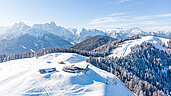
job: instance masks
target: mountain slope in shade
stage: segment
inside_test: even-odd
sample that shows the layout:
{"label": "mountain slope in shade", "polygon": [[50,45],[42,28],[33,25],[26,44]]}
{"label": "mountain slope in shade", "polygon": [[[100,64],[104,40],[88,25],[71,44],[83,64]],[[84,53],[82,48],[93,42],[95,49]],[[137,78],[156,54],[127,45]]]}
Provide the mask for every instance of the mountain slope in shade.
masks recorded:
{"label": "mountain slope in shade", "polygon": [[77,36],[74,40],[73,42],[76,43],[76,44],[81,42],[92,37],[93,36],[84,35],[82,36]]}
{"label": "mountain slope in shade", "polygon": [[[66,48],[67,47],[71,47],[73,44],[70,42],[56,35],[46,31],[46,30],[35,28],[33,28],[29,26],[22,22],[14,24],[11,28],[9,28],[5,34],[0,35],[0,53],[3,54],[12,54],[24,52],[36,51],[40,50],[44,48],[53,48],[57,47],[61,48],[62,47]],[[51,26],[57,26],[52,23],[50,24],[46,24],[44,25]]]}
{"label": "mountain slope in shade", "polygon": [[62,47],[67,48],[65,47],[70,47],[73,45],[70,42],[63,39],[58,36],[54,35],[50,33],[48,33],[44,34],[42,35],[44,36],[37,38],[36,37],[29,34],[24,34],[18,37],[14,38],[10,40],[5,40],[5,39],[0,41],[0,53],[3,54],[1,53],[8,54],[13,54],[17,53],[26,52],[36,51],[40,50],[44,48],[51,48],[60,47],[58,48]]}
{"label": "mountain slope in shade", "polygon": [[[85,62],[86,57],[71,53],[52,53],[54,54],[49,54],[38,58],[38,59],[34,58],[20,59],[7,62],[0,64],[0,85],[1,83],[0,90],[0,95],[3,96],[8,96],[6,95],[13,96],[34,96],[40,95],[43,96],[76,96],[74,95],[81,96],[134,96],[134,94],[116,77],[112,74],[102,70],[90,64]],[[85,73],[84,72],[74,73],[70,73],[62,71],[62,68],[65,66],[71,65],[73,64],[76,66],[83,67],[89,64],[89,68],[85,75]],[[41,69],[50,68],[54,68],[54,67],[58,70],[55,72],[50,73],[40,74],[38,70]],[[62,61],[60,60],[64,61],[64,64],[58,64],[57,62]],[[51,62],[52,63],[47,63],[47,62]]]}
{"label": "mountain slope in shade", "polygon": [[114,41],[115,39],[111,37],[101,35],[97,35],[97,36],[92,37],[77,44],[72,47],[72,48],[81,50],[85,50],[90,51],[98,47],[103,45],[104,44],[105,44],[110,41]]}

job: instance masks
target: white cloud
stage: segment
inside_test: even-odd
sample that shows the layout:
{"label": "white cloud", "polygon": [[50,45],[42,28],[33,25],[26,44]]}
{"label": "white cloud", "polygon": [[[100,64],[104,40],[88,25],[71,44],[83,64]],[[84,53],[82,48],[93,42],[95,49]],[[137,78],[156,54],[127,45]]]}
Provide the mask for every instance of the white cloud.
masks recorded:
{"label": "white cloud", "polygon": [[120,3],[125,2],[132,1],[130,0],[119,0]]}
{"label": "white cloud", "polygon": [[[137,24],[137,22],[131,22],[131,23],[122,23],[122,24],[107,24],[106,26],[105,24],[101,24],[101,25],[91,25],[87,28],[96,29],[96,28],[101,30],[110,30],[115,28],[129,28],[129,26],[135,27],[134,24]],[[133,26],[132,25],[133,25]]]}
{"label": "white cloud", "polygon": [[113,13],[110,15],[108,16],[115,16],[124,15],[126,13],[124,12],[120,13]]}
{"label": "white cloud", "polygon": [[[171,17],[171,14],[164,14],[154,15],[140,16],[139,17],[135,16],[127,16],[123,15],[126,13],[114,13],[106,17],[103,17],[92,20],[89,22],[89,25],[94,24],[106,23],[109,22],[107,23],[114,22],[118,22],[122,21],[129,22],[134,22],[142,20],[149,20],[155,18],[160,19],[158,18]],[[123,16],[118,16],[121,15]],[[116,17],[113,17],[114,16]],[[133,18],[130,18],[131,17]]]}
{"label": "white cloud", "polygon": [[119,17],[122,16],[126,13],[123,12],[121,13],[112,13],[112,14],[105,17],[98,18],[93,20],[89,22],[89,25],[94,24],[96,24],[108,22],[114,22],[125,21]]}
{"label": "white cloud", "polygon": [[171,14],[161,14],[159,15],[155,15],[158,17],[171,17]]}
{"label": "white cloud", "polygon": [[101,18],[95,19],[89,22],[89,25],[96,24],[104,23],[109,22],[115,22],[124,21],[118,17],[103,17]]}

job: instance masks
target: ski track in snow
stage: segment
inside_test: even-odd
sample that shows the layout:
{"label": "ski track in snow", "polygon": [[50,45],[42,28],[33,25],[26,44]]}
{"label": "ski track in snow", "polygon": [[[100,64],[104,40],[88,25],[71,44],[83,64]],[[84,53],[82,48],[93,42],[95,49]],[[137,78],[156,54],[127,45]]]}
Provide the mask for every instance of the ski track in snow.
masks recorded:
{"label": "ski track in snow", "polygon": [[[74,73],[68,73],[61,70],[65,66],[74,64],[77,66],[85,66],[89,63],[85,63],[86,57],[72,53],[54,53],[43,56],[39,57],[38,59],[34,58],[29,58],[21,59],[5,62],[0,64],[0,96],[134,96],[135,94],[130,91],[119,79],[112,74],[98,68],[90,64],[89,65],[89,69],[85,75],[84,72]],[[53,68],[54,66],[57,70],[56,72],[41,74],[39,73],[39,69],[48,68]],[[64,60],[64,64],[59,64],[57,63]],[[117,83],[115,84],[112,83],[113,80],[116,80]],[[108,79],[108,84],[106,84],[106,79]]]}

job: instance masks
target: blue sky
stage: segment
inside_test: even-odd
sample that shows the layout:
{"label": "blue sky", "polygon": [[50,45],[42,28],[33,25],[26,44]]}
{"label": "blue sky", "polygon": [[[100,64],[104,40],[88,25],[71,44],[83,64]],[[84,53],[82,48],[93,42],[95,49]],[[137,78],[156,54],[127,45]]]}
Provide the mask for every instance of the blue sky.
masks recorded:
{"label": "blue sky", "polygon": [[171,0],[0,0],[0,26],[10,26],[16,22],[18,22],[22,21],[29,25],[32,25],[38,23],[45,23],[49,22],[54,21],[57,25],[69,28],[69,27],[74,28],[96,28],[102,30],[108,30],[116,28],[127,28],[138,27],[144,30],[150,31],[161,30],[167,30],[171,31]]}

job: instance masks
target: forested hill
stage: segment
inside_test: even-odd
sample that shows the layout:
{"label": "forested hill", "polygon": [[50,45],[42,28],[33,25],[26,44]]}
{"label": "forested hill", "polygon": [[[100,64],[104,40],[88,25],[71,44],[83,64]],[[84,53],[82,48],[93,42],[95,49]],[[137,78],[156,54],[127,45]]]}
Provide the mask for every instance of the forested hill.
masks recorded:
{"label": "forested hill", "polygon": [[139,96],[139,95],[144,96],[170,96],[171,88],[171,54],[166,51],[160,50],[156,48],[153,45],[153,44],[147,42],[147,43],[142,44],[131,48],[132,50],[132,52],[127,55],[128,56],[117,58],[119,57],[101,57],[97,58],[95,57],[91,57],[86,61],[102,69],[112,73],[118,77],[122,82],[124,82],[127,87]]}
{"label": "forested hill", "polygon": [[81,50],[85,50],[90,51],[105,44],[109,42],[111,42],[117,39],[114,39],[114,38],[102,35],[98,35],[93,37],[92,37],[83,41],[82,42],[77,44],[70,48],[72,48]]}

